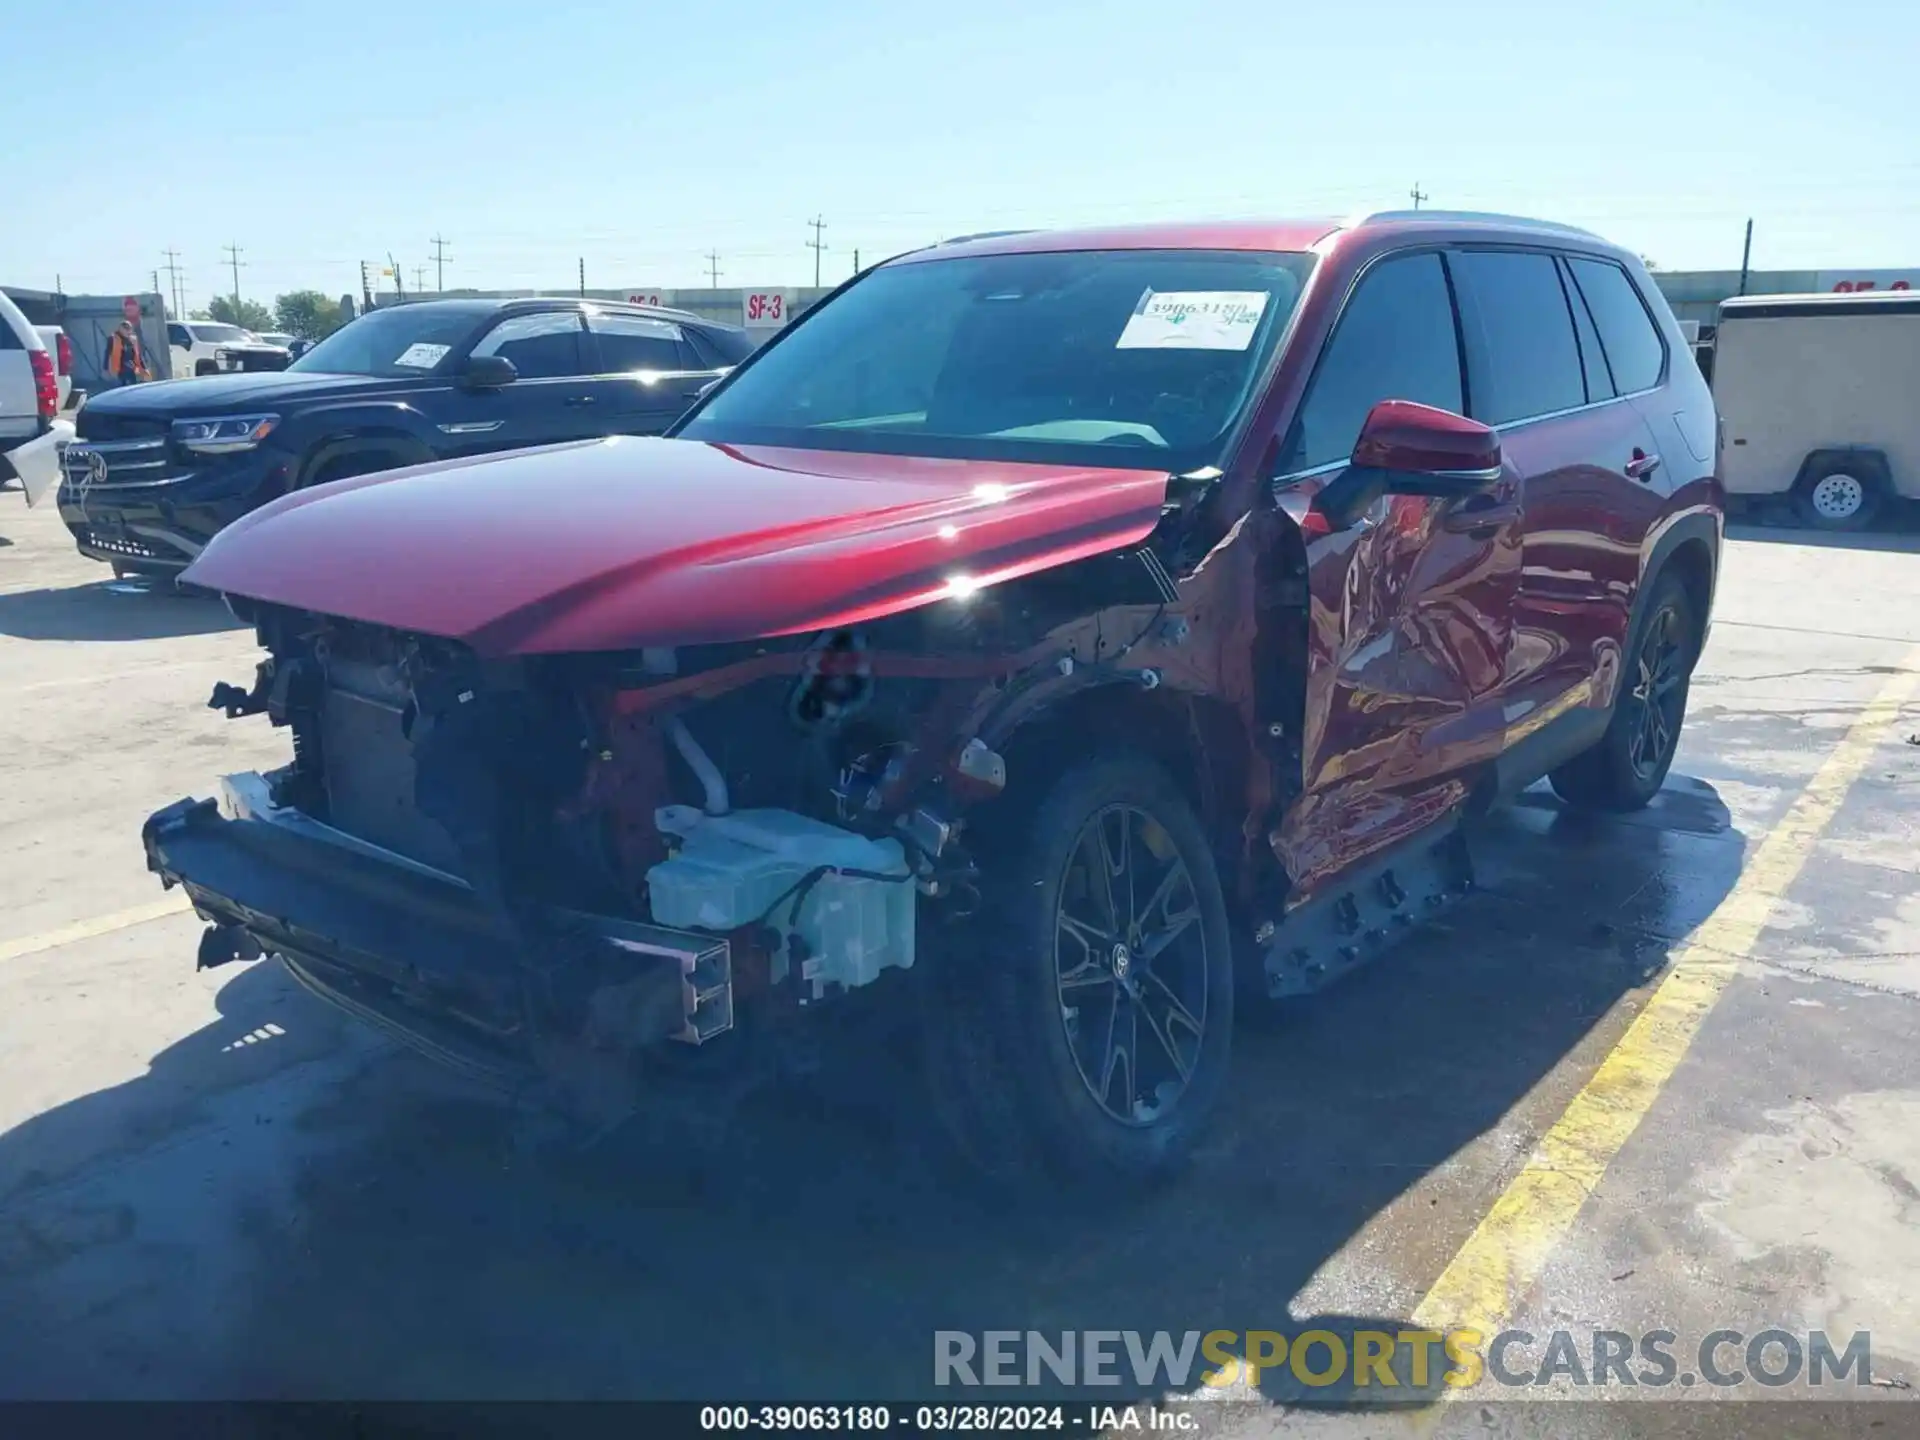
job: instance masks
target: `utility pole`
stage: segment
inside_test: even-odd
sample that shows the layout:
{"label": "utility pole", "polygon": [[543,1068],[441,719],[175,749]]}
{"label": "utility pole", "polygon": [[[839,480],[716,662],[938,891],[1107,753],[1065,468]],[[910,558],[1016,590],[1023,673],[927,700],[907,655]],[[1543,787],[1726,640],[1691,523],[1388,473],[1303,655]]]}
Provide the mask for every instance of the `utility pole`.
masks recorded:
{"label": "utility pole", "polygon": [[181,296],[179,285],[179,268],[177,264],[177,251],[169,247],[163,251],[168,263],[165,268],[169,276],[169,290],[173,303],[173,311],[176,316],[182,313]]}
{"label": "utility pole", "polygon": [[857,247],[853,253],[853,269],[852,273],[856,276],[860,273],[859,251]]}
{"label": "utility pole", "polygon": [[586,291],[584,265],[584,257],[578,257],[578,289],[580,298],[584,298]]}
{"label": "utility pole", "polygon": [[412,267],[416,278],[416,292],[420,292],[424,291],[424,277],[425,265],[417,265]]}
{"label": "utility pole", "polygon": [[404,299],[403,272],[392,252],[388,252],[389,267],[395,281],[396,299]]}
{"label": "utility pole", "polygon": [[444,264],[447,257],[445,251],[445,241],[436,233],[431,242],[435,248],[435,252],[432,258],[436,267],[436,292],[444,292]]}
{"label": "utility pole", "polygon": [[806,244],[815,251],[815,276],[814,285],[816,289],[820,287],[820,267],[822,254],[826,248],[821,238],[825,223],[823,217],[817,216],[808,223],[814,231],[814,238]]}
{"label": "utility pole", "polygon": [[158,277],[158,270],[151,271],[152,291],[157,297],[161,294]]}
{"label": "utility pole", "polygon": [[1409,193],[1415,210],[1419,209],[1423,201],[1432,198],[1421,190],[1419,182],[1417,180]]}
{"label": "utility pole", "polygon": [[223,247],[228,253],[232,267],[233,283],[233,300],[236,312],[236,320],[240,301],[240,292],[238,272],[243,263],[239,257],[243,253],[240,247],[230,244]]}
{"label": "utility pole", "polygon": [[371,311],[374,307],[367,263],[363,259],[360,263],[360,273],[364,311]]}
{"label": "utility pole", "polygon": [[1753,221],[1750,217],[1746,222],[1738,289],[1737,294],[1744,296],[1747,292],[1753,230]]}
{"label": "utility pole", "polygon": [[717,289],[720,272],[718,265],[719,256],[717,250],[709,251],[707,257],[710,276],[710,288]]}

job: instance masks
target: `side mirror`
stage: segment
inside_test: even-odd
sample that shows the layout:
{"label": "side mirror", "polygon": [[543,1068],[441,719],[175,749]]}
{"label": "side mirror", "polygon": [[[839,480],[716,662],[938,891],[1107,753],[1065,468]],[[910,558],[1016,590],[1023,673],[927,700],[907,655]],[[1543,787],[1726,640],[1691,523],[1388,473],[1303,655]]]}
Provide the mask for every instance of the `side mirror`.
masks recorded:
{"label": "side mirror", "polygon": [[501,388],[514,382],[517,378],[517,369],[507,357],[496,355],[470,356],[465,364],[461,377],[463,385],[470,389],[479,390]]}
{"label": "side mirror", "polygon": [[1457,499],[1482,492],[1497,484],[1502,472],[1501,450],[1496,432],[1484,424],[1441,409],[1402,400],[1384,400],[1367,415],[1347,468],[1315,494],[1313,506],[1334,530],[1347,529],[1381,494],[1404,494]]}

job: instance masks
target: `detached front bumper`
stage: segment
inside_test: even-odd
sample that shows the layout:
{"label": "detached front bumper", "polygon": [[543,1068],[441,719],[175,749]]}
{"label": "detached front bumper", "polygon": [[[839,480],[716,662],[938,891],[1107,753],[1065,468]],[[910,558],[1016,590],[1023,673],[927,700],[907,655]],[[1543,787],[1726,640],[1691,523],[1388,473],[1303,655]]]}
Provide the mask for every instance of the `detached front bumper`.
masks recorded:
{"label": "detached front bumper", "polygon": [[185,799],[152,814],[142,831],[148,866],[167,887],[183,886],[197,913],[214,926],[202,945],[202,966],[257,953],[279,955],[297,980],[323,998],[451,1066],[489,1078],[509,1081],[550,1067],[556,1045],[617,1055],[664,1041],[702,1042],[732,1027],[730,947],[725,939],[607,916],[550,911],[541,938],[562,943],[530,951],[530,937],[458,879],[273,803],[265,777],[250,772],[224,778],[220,800]]}

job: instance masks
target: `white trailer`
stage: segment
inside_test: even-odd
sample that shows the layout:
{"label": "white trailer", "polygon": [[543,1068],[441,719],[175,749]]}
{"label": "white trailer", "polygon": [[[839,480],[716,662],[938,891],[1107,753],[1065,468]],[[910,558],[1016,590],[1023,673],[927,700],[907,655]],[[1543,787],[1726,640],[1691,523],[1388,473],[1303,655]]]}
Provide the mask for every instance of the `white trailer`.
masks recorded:
{"label": "white trailer", "polygon": [[1723,427],[1722,477],[1732,501],[1748,506],[1767,497],[1789,496],[1806,523],[1828,529],[1864,529],[1896,498],[1920,498],[1920,291],[1745,296],[1722,302],[1714,341],[1713,388]]}

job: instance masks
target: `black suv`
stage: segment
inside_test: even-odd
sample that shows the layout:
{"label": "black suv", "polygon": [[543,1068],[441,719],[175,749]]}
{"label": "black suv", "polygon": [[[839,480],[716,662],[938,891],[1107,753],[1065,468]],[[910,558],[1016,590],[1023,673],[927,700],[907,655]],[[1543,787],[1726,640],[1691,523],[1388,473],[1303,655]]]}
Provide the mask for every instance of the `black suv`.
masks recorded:
{"label": "black suv", "polygon": [[744,331],[676,311],[591,301],[458,299],[407,304],[369,312],[308,351],[283,372],[211,376],[128,387],[92,397],[76,415],[77,437],[64,451],[59,510],[84,555],[111,563],[116,573],[172,574],[185,568],[217,530],[288,490],[364,473],[465,455],[619,434],[648,435],[663,431],[707,385],[745,358],[752,346]]}

